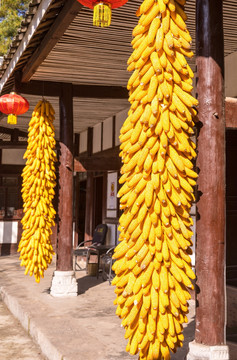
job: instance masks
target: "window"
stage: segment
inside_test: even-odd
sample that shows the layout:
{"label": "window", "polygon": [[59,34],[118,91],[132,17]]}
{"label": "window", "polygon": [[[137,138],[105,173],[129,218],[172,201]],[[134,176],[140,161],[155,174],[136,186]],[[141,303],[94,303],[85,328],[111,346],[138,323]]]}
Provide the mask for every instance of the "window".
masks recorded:
{"label": "window", "polygon": [[17,215],[16,211],[22,208],[21,189],[21,177],[11,176],[13,177],[1,177],[0,180],[0,216],[3,217],[7,218],[11,218],[15,215]]}

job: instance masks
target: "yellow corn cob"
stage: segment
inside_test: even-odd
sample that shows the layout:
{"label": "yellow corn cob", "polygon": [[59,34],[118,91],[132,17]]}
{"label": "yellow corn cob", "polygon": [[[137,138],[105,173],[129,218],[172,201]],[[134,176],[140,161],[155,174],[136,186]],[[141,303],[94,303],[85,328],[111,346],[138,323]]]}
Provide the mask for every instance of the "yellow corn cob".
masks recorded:
{"label": "yellow corn cob", "polygon": [[169,0],[168,5],[170,11],[174,12],[176,9],[175,0]]}
{"label": "yellow corn cob", "polygon": [[148,32],[148,37],[147,35],[148,39],[146,40],[148,40],[148,44],[152,44],[156,36],[157,31],[160,26],[160,19],[159,17],[155,17],[152,21]]}
{"label": "yellow corn cob", "polygon": [[147,94],[147,98],[148,102],[151,102],[156,94],[156,92],[158,84],[158,80],[156,75],[153,75],[150,81],[150,83]]}
{"label": "yellow corn cob", "polygon": [[[126,329],[125,337],[129,339],[126,350],[133,354],[139,353],[139,359],[170,359],[170,350],[175,351],[183,342],[182,323],[187,321],[186,314],[188,310],[187,301],[190,297],[187,288],[193,288],[191,281],[195,276],[191,268],[189,256],[192,232],[190,228],[192,221],[189,215],[191,203],[194,199],[193,188],[197,175],[193,170],[192,159],[196,156],[195,147],[190,139],[194,122],[192,118],[196,116],[196,112],[193,108],[198,102],[191,95],[193,73],[185,58],[193,55],[190,49],[191,38],[185,24],[186,16],[183,10],[184,0],[144,0],[136,14],[140,19],[133,32],[134,37],[132,44],[134,51],[128,62],[130,71],[136,69],[128,81],[130,108],[127,119],[121,130],[121,156],[123,163],[120,182],[125,185],[119,190],[120,206],[124,212],[120,219],[120,243],[115,251],[115,255],[118,259],[113,267],[116,274],[114,282],[117,288],[117,314],[123,319],[122,324]],[[35,160],[34,167],[39,166]]]}
{"label": "yellow corn cob", "polygon": [[[175,93],[179,98],[186,106],[191,107],[194,105],[195,101],[194,101],[195,99],[189,94],[181,89],[178,85],[175,84],[174,87],[174,91]],[[194,100],[192,100],[193,98]]]}
{"label": "yellow corn cob", "polygon": [[142,126],[140,122],[138,121],[135,126],[133,130],[132,128],[131,138],[130,136],[130,142],[131,144],[135,144],[137,141],[140,135],[142,128]]}
{"label": "yellow corn cob", "polygon": [[152,7],[148,10],[143,19],[143,21],[141,21],[141,25],[144,26],[144,27],[149,25],[152,21],[157,16],[159,12],[159,5],[158,3],[154,3]]}
{"label": "yellow corn cob", "polygon": [[168,8],[166,8],[166,11],[162,13],[162,25],[164,34],[167,34],[169,32],[170,28],[170,12]]}
{"label": "yellow corn cob", "polygon": [[141,80],[140,84],[143,85],[147,84],[155,73],[155,71],[153,67],[150,67],[148,71],[145,73],[141,79]]}
{"label": "yellow corn cob", "polygon": [[184,6],[186,4],[186,0],[174,0],[182,6]]}
{"label": "yellow corn cob", "polygon": [[166,10],[166,5],[164,1],[162,0],[158,0],[159,8],[160,8],[160,12],[161,14],[165,12]]}
{"label": "yellow corn cob", "polygon": [[[135,49],[132,55],[134,61],[137,61],[141,56],[143,52],[146,48],[148,44],[148,40],[147,36],[145,36],[140,44],[137,48],[138,49]],[[131,79],[129,84],[129,81],[128,84],[129,86],[131,83]],[[134,70],[138,72],[138,69]]]}
{"label": "yellow corn cob", "polygon": [[184,21],[180,15],[176,12],[171,12],[171,17],[176,25],[182,30],[186,30],[186,25]]}
{"label": "yellow corn cob", "polygon": [[154,3],[154,0],[144,0],[146,1],[142,1],[144,2],[142,3],[140,8],[141,14],[144,13],[146,13],[151,7]]}
{"label": "yellow corn cob", "polygon": [[[26,267],[25,274],[29,272],[31,277],[34,273],[36,283],[40,281],[40,277],[44,277],[44,270],[46,270],[52,259],[53,250],[49,236],[52,233],[51,228],[54,224],[55,211],[52,206],[52,201],[54,192],[55,180],[55,170],[54,163],[56,160],[56,156],[53,150],[55,145],[54,137],[54,128],[52,123],[54,119],[54,110],[49,102],[43,100],[37,104],[32,114],[32,118],[29,123],[28,142],[28,146],[24,158],[27,158],[26,165],[22,173],[23,181],[22,190],[23,206],[25,214],[22,220],[23,230],[22,236],[18,248],[22,261],[21,265]],[[52,150],[50,147],[52,143]]]}
{"label": "yellow corn cob", "polygon": [[138,69],[136,69],[131,76],[128,82],[127,87],[129,90],[133,85],[133,84],[137,78],[139,74],[139,73]]}
{"label": "yellow corn cob", "polygon": [[152,52],[150,57],[153,67],[156,72],[160,73],[162,72],[162,68],[159,57],[158,56],[157,52]]}
{"label": "yellow corn cob", "polygon": [[161,66],[162,64],[163,69],[166,69],[167,67],[168,62],[167,61],[167,57],[165,52],[163,49],[159,51],[158,54],[160,58]]}
{"label": "yellow corn cob", "polygon": [[164,38],[164,32],[162,27],[160,27],[157,32],[156,37],[156,50],[158,51],[162,50],[163,46]]}

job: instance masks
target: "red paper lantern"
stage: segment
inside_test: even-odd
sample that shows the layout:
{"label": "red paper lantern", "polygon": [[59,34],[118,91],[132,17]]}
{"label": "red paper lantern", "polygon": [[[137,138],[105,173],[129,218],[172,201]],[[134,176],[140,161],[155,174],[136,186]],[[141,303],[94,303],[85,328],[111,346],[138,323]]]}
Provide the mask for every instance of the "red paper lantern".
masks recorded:
{"label": "red paper lantern", "polygon": [[117,8],[125,4],[128,0],[107,0],[103,1],[89,0],[76,0],[79,2],[83,5],[90,8],[94,10],[93,21],[93,25],[98,26],[105,27],[110,26],[111,23],[112,9]]}
{"label": "red paper lantern", "polygon": [[7,94],[0,97],[0,111],[3,113],[8,115],[8,120],[6,121],[10,124],[16,124],[17,122],[17,115],[21,115],[28,111],[29,107],[29,104],[27,100],[23,97],[19,95],[14,92],[9,93],[11,94]]}

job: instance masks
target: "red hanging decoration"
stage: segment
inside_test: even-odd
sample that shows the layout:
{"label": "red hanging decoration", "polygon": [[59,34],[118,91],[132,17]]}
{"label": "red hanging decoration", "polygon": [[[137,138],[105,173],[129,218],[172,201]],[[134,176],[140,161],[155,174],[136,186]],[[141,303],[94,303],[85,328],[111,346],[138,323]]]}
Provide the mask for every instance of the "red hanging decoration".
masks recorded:
{"label": "red hanging decoration", "polygon": [[107,0],[103,1],[89,0],[76,0],[79,2],[83,5],[90,8],[94,10],[93,21],[93,25],[97,26],[104,27],[110,26],[111,23],[112,9],[117,8],[125,4],[128,0]]}
{"label": "red hanging decoration", "polygon": [[6,121],[10,124],[16,124],[17,122],[17,115],[21,115],[28,111],[29,107],[29,104],[27,100],[23,97],[19,95],[14,92],[9,93],[11,94],[6,94],[0,97],[0,111],[3,113],[8,115],[8,120]]}

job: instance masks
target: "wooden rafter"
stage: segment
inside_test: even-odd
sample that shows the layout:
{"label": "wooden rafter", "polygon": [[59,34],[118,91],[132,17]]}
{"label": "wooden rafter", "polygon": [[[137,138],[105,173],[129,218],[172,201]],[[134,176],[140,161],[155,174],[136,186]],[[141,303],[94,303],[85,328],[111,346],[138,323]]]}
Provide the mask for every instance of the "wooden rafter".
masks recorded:
{"label": "wooden rafter", "polygon": [[35,72],[39,66],[44,60],[56,44],[83,6],[78,2],[74,0],[67,0],[63,8],[56,19],[48,32],[39,46],[30,58],[26,65],[24,66],[22,76],[22,81],[25,82],[29,81],[32,76]]}

